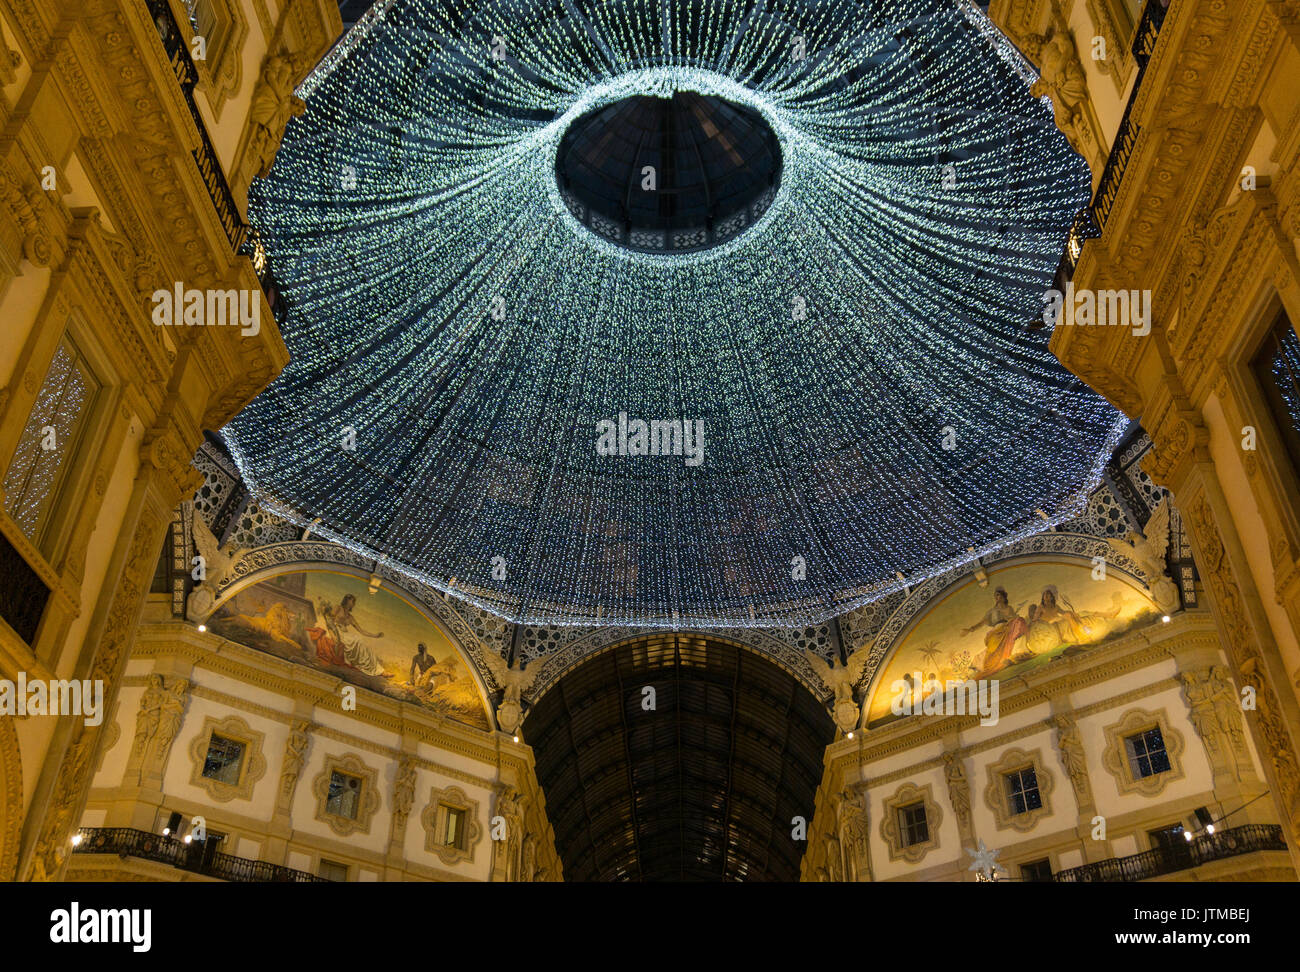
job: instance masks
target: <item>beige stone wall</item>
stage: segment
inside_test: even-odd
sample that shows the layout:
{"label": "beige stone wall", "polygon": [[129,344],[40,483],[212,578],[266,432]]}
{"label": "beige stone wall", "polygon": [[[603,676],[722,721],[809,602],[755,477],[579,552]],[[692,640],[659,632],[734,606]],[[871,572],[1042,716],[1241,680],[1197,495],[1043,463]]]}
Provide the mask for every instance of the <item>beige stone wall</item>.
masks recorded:
{"label": "beige stone wall", "polygon": [[[227,641],[183,623],[162,620],[141,626],[112,719],[113,727],[80,822],[83,827],[127,827],[159,833],[174,810],[188,821],[201,814],[208,829],[227,835],[222,852],[317,873],[322,859],[349,866],[349,880],[504,880],[506,854],[531,833],[538,849],[536,869],[557,880],[561,873],[529,749],[503,733],[487,732],[441,719],[423,709],[358,690],[355,711],[345,710],[340,680]],[[162,675],[165,687],[189,680],[184,718],[164,755],[133,752],[141,704],[154,675]],[[234,717],[233,737],[248,729],[257,743],[243,760],[264,760],[264,770],[245,787],[214,786],[201,778],[201,761],[213,726]],[[374,794],[373,809],[359,814],[356,826],[323,815],[318,783],[334,766],[363,775],[363,786]],[[464,858],[430,849],[427,826],[436,826],[437,802],[450,790],[472,810],[471,838]],[[521,797],[523,830],[511,845],[510,821],[492,837],[500,796],[512,787]],[[304,723],[310,741],[301,770],[286,777],[291,732]],[[398,813],[397,781],[404,760],[414,771],[413,800],[405,814]],[[76,855],[72,866],[80,872],[84,855]],[[166,606],[160,601],[154,609],[161,620]]]}
{"label": "beige stone wall", "polygon": [[[1300,500],[1300,474],[1287,455],[1250,364],[1281,311],[1300,327],[1300,180],[1300,5],[1293,0],[1185,0],[1170,4],[1144,76],[1120,101],[1131,106],[1132,140],[1116,145],[1108,89],[1092,72],[1087,75],[1088,103],[1107,133],[1106,155],[1116,162],[1107,198],[1113,199],[1099,238],[1084,242],[1071,280],[1076,290],[1149,290],[1154,311],[1149,335],[1127,327],[1056,327],[1051,346],[1063,363],[1145,428],[1156,444],[1146,463],[1151,477],[1174,493],[1190,527],[1190,537],[1236,685],[1257,691],[1261,703],[1248,714],[1249,729],[1295,862],[1300,862]],[[1018,39],[1052,19],[1068,21],[1077,46],[1106,30],[1103,0],[994,0],[989,13],[1010,36]]]}
{"label": "beige stone wall", "polygon": [[[996,850],[1009,878],[1020,879],[1019,865],[1048,858],[1053,872],[1152,849],[1151,830],[1179,823],[1193,828],[1196,808],[1206,807],[1222,829],[1254,823],[1277,823],[1257,753],[1233,699],[1225,711],[1238,721],[1238,746],[1210,721],[1202,722],[1210,740],[1200,734],[1185,680],[1227,662],[1208,611],[1192,611],[1124,635],[1116,641],[1000,684],[1000,715],[996,724],[983,726],[976,717],[915,714],[873,730],[861,730],[829,747],[804,861],[805,879],[828,879],[836,867],[827,863],[827,835],[836,834],[845,859],[842,871],[854,872],[853,822],[845,814],[844,792],[865,797],[868,810],[867,858],[857,863],[858,880],[975,880],[969,869],[978,841]],[[1135,782],[1121,747],[1123,736],[1158,723],[1173,765],[1170,771]],[[924,791],[933,802],[931,843],[920,854],[908,853],[888,830],[893,813]],[[1003,772],[1034,765],[1044,809],[1025,815],[1009,815],[1003,798]],[[1238,863],[1244,874],[1264,866],[1276,878],[1295,879],[1284,851],[1244,856]],[[1076,727],[1082,770],[1077,779],[1070,772],[1058,722],[1064,715]],[[1231,860],[1215,863],[1219,880],[1235,874]],[[950,754],[965,780],[951,780],[945,754]],[[1098,818],[1104,818],[1104,837],[1095,837]]]}
{"label": "beige stone wall", "polygon": [[[205,128],[240,209],[250,170],[242,156],[253,135],[252,105],[280,96],[260,81],[261,65],[270,50],[291,52],[300,77],[329,48],[342,26],[332,0],[216,0],[225,24],[225,55],[200,65],[194,119],[145,2],[123,0],[16,0],[0,9],[0,318],[0,484],[61,341],[72,338],[102,388],[89,409],[83,432],[59,459],[67,471],[42,537],[29,538],[0,502],[0,533],[50,593],[35,635],[26,640],[0,618],[0,677],[99,679],[111,705],[171,509],[197,485],[189,461],[206,428],[220,427],[282,368],[287,355],[249,259],[237,252],[192,154]],[[58,876],[105,731],[73,719],[32,716],[6,728],[0,784],[0,878]],[[232,328],[166,329],[151,323],[149,295],[178,281],[192,288],[237,288],[258,294],[263,328],[253,337]],[[174,17],[188,29],[182,2],[168,0]],[[263,133],[262,146],[278,144],[279,133]]]}

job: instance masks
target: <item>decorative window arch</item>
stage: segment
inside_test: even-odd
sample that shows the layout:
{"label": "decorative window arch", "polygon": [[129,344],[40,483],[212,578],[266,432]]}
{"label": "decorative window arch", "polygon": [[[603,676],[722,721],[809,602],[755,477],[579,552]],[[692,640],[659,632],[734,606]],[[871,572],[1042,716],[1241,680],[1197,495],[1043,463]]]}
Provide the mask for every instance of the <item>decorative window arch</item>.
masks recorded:
{"label": "decorative window arch", "polygon": [[[888,849],[890,861],[901,860],[915,864],[922,860],[930,851],[938,848],[940,843],[939,833],[944,813],[934,797],[932,785],[928,783],[923,786],[908,782],[901,785],[895,793],[884,801],[880,833]],[[924,807],[926,831],[925,839],[908,843],[903,830],[900,814],[902,810],[918,804]]]}
{"label": "decorative window arch", "polygon": [[[221,720],[208,715],[201,730],[191,742],[189,753],[192,765],[190,784],[205,790],[212,799],[223,802],[238,799],[251,801],[254,785],[265,775],[267,763],[262,751],[265,734],[254,729],[241,717],[232,714]],[[225,782],[203,774],[213,735],[243,746],[243,750],[237,778],[234,782]]]}
{"label": "decorative window arch", "polygon": [[460,787],[453,786],[442,789],[434,787],[430,792],[429,801],[421,814],[421,822],[425,832],[425,849],[436,854],[444,864],[454,864],[460,861],[473,862],[476,848],[482,837],[482,826],[478,818],[479,802],[470,798]]}
{"label": "decorative window arch", "polygon": [[[367,765],[354,752],[343,756],[326,754],[322,771],[313,780],[312,791],[316,798],[316,820],[324,822],[338,835],[345,837],[355,834],[369,834],[373,816],[380,806],[380,798],[378,790],[378,770]],[[350,817],[331,811],[328,807],[330,797],[331,781],[336,773],[343,777],[359,781],[359,792],[355,804],[355,816]]]}
{"label": "decorative window arch", "polygon": [[[987,767],[987,783],[984,793],[985,803],[993,813],[998,830],[1010,829],[1023,833],[1033,830],[1041,819],[1052,815],[1051,796],[1055,783],[1054,777],[1045,763],[1041,749],[1027,751],[1011,747],[1004,752],[1001,758]],[[1027,769],[1032,769],[1041,803],[1039,807],[1016,812],[1008,786],[1007,775]]]}
{"label": "decorative window arch", "polygon": [[[1114,777],[1120,795],[1136,793],[1149,797],[1159,795],[1171,783],[1184,778],[1185,774],[1181,759],[1185,744],[1182,734],[1172,727],[1167,713],[1163,708],[1154,712],[1138,708],[1129,710],[1116,722],[1105,727],[1106,748],[1103,753],[1103,766]],[[1153,729],[1159,730],[1169,766],[1166,770],[1142,776],[1134,774],[1128,740]]]}

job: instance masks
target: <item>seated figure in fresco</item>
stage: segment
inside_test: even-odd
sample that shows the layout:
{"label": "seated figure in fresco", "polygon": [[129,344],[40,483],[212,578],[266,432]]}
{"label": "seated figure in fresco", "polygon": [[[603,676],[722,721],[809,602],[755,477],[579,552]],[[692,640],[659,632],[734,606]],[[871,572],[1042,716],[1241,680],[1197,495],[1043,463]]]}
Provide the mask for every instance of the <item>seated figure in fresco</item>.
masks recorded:
{"label": "seated figure in fresco", "polygon": [[991,628],[984,636],[986,651],[982,665],[977,677],[982,678],[994,675],[1008,664],[1019,639],[1024,638],[1028,632],[1028,622],[1020,614],[1018,609],[1011,606],[1006,589],[999,587],[994,592],[994,605],[979,621],[964,629],[962,634],[969,634],[984,626]]}
{"label": "seated figure in fresco", "polygon": [[351,668],[368,675],[386,677],[392,677],[392,673],[386,672],[377,658],[359,637],[350,633],[349,629],[355,630],[361,637],[378,639],[384,637],[382,632],[371,634],[360,627],[352,613],[356,600],[355,595],[346,594],[337,609],[323,602],[321,613],[324,625],[311,627],[306,631],[315,644],[318,658],[327,664]]}
{"label": "seated figure in fresco", "polygon": [[255,615],[237,614],[228,617],[228,623],[251,632],[259,633],[275,641],[300,650],[301,646],[293,636],[295,624],[300,616],[294,613],[282,602],[275,602],[268,607],[264,613]]}
{"label": "seated figure in fresco", "polygon": [[1113,595],[1115,606],[1113,610],[1105,612],[1077,612],[1066,598],[1061,597],[1056,585],[1048,585],[1043,591],[1039,603],[1029,607],[1029,629],[1026,645],[1035,656],[1052,651],[1060,647],[1093,644],[1105,638],[1110,629],[1109,622],[1118,616],[1122,608],[1121,597],[1117,592]]}

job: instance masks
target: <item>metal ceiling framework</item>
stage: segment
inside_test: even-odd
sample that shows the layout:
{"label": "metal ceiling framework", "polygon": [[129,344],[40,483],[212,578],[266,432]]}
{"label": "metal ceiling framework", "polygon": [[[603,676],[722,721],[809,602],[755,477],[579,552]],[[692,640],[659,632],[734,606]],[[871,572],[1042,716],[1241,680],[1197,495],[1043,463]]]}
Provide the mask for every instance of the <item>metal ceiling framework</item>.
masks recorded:
{"label": "metal ceiling framework", "polygon": [[[719,638],[697,634],[659,633],[624,642],[588,659],[554,685],[533,707],[525,723],[566,879],[597,881],[797,881],[804,844],[791,838],[793,817],[811,819],[826,746],[834,739],[834,726],[822,703],[788,673],[757,654]],[[654,709],[643,708],[646,686],[654,689]]]}

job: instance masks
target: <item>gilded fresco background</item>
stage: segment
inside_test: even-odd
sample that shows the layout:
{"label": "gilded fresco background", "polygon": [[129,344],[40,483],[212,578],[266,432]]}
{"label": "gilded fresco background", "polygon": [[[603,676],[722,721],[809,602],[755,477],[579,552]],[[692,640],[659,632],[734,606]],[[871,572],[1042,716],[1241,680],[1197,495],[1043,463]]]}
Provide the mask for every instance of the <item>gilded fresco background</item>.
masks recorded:
{"label": "gilded fresco background", "polygon": [[[478,688],[466,662],[442,632],[406,601],[383,587],[371,594],[365,581],[352,575],[323,571],[305,571],[280,575],[247,587],[222,604],[207,623],[210,629],[223,637],[338,676],[357,685],[434,710],[440,714],[480,729],[491,728]],[[426,651],[420,656],[417,646],[423,642]]]}
{"label": "gilded fresco background", "polygon": [[988,570],[988,586],[980,587],[974,577],[930,608],[887,659],[874,683],[867,711],[867,726],[871,729],[900,717],[891,712],[894,683],[921,675],[923,682],[1012,677],[1085,652],[1159,616],[1159,610],[1146,593],[1111,571],[1103,580],[1094,579],[1091,567],[1083,564],[1033,563]]}

